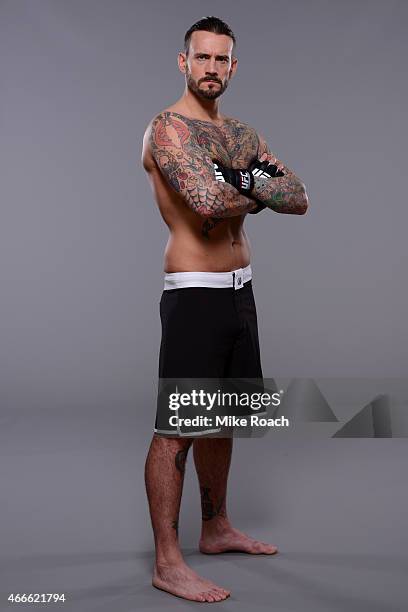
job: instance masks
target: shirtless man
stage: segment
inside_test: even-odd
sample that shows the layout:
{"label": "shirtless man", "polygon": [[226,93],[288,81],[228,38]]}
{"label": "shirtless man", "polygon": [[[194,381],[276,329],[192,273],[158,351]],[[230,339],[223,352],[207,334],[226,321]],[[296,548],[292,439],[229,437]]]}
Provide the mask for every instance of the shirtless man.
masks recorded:
{"label": "shirtless man", "polygon": [[[142,160],[163,219],[170,231],[164,260],[165,284],[160,306],[163,333],[159,361],[159,377],[262,376],[260,363],[255,306],[252,293],[249,242],[243,226],[246,214],[270,209],[276,212],[301,215],[307,211],[308,201],[304,183],[271,152],[263,137],[243,122],[220,113],[219,100],[237,69],[237,58],[233,55],[235,38],[227,24],[215,17],[206,17],[195,24],[186,32],[184,52],[178,53],[178,65],[186,80],[186,87],[181,98],[152,119],[145,132]],[[155,430],[146,461],[145,479],[156,549],[152,585],[186,599],[203,602],[219,601],[228,597],[231,592],[198,575],[185,564],[178,542],[178,520],[187,453],[191,444],[200,487],[203,519],[199,550],[208,554],[234,550],[255,554],[276,554],[277,547],[251,538],[231,525],[226,510],[227,481],[232,449],[232,437],[181,437],[161,429],[156,418]]]}

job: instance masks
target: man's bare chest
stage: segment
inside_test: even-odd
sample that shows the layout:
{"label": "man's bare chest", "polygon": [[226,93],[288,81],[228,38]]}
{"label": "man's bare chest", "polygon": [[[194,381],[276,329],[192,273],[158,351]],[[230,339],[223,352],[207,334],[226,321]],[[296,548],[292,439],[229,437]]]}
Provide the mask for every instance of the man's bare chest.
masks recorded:
{"label": "man's bare chest", "polygon": [[258,148],[258,139],[255,130],[235,120],[227,120],[223,125],[219,127],[206,122],[192,121],[194,133],[198,144],[202,148],[210,155],[212,159],[217,159],[224,165],[228,167],[239,168],[246,167],[257,154]]}

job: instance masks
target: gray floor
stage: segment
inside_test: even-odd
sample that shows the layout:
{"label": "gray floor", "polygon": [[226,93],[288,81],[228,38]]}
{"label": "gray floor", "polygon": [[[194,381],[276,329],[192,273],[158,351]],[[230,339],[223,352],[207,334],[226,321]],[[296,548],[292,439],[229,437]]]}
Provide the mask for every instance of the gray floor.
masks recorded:
{"label": "gray floor", "polygon": [[[406,463],[407,439],[286,439],[268,434],[265,438],[235,440],[229,492],[229,511],[235,525],[252,535],[278,545],[279,555],[254,557],[232,553],[214,556],[201,555],[196,549],[199,532],[199,496],[191,455],[188,460],[179,531],[187,561],[196,571],[232,590],[231,599],[217,604],[227,610],[270,609],[287,612],[354,611],[386,612],[407,610],[408,588]],[[61,609],[78,612],[188,609],[202,605],[171,596],[150,587],[153,543],[143,483],[143,466],[150,435],[148,422],[141,426],[140,417],[131,406],[116,406],[114,411],[97,407],[55,407],[51,410],[37,408],[15,410],[1,417],[1,457],[0,470],[2,497],[1,544],[1,610],[15,610],[17,606],[7,602],[8,593],[66,593],[66,604],[47,604],[45,610]]]}

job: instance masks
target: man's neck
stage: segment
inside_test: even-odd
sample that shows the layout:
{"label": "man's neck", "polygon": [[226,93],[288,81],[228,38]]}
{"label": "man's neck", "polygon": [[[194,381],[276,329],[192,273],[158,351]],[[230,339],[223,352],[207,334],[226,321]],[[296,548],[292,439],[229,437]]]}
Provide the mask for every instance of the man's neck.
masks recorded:
{"label": "man's neck", "polygon": [[200,98],[187,89],[183,95],[179,100],[180,105],[187,110],[191,117],[205,121],[209,121],[213,122],[218,121],[222,121],[223,118],[219,111],[219,103],[218,99],[208,100]]}

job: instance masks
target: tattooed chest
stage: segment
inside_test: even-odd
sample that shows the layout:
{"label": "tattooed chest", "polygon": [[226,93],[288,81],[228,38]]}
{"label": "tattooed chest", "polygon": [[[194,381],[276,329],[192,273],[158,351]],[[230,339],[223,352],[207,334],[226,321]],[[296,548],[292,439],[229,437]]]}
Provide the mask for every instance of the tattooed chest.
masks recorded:
{"label": "tattooed chest", "polygon": [[255,131],[246,126],[242,127],[228,123],[222,127],[210,126],[196,126],[195,129],[196,138],[199,146],[213,159],[217,159],[224,165],[228,167],[237,168],[247,167],[251,160],[256,156],[258,148],[258,140]]}

